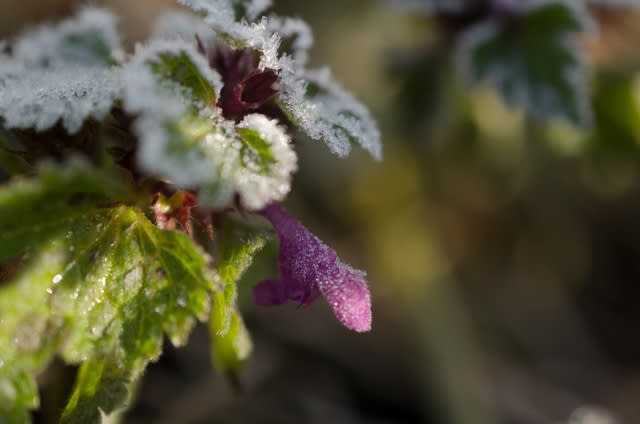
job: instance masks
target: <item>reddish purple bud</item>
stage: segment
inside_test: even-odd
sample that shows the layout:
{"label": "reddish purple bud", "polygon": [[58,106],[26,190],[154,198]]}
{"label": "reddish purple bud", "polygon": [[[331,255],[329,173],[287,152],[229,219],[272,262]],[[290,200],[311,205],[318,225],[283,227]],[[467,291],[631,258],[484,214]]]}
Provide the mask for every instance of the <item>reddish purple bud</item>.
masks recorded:
{"label": "reddish purple bud", "polygon": [[267,69],[266,71],[255,71],[240,82],[236,87],[235,93],[239,100],[250,107],[258,107],[267,100],[276,94],[278,92],[273,87],[278,77],[276,73]]}
{"label": "reddish purple bud", "polygon": [[198,50],[207,57],[210,67],[216,70],[222,77],[223,85],[218,101],[218,105],[226,118],[238,121],[249,113],[258,112],[260,108],[278,92],[273,86],[278,77],[277,73],[271,70],[260,70],[256,59],[252,51],[247,49],[241,50],[233,50],[221,44],[211,47],[207,46],[196,36]]}
{"label": "reddish purple bud", "polygon": [[254,287],[253,294],[255,303],[263,306],[278,305],[291,301],[304,305],[309,305],[321,294],[331,306],[337,319],[348,328],[358,332],[365,332],[371,330],[371,305],[370,294],[362,271],[356,270],[341,262],[334,251],[311,233],[300,223],[276,205],[270,205],[261,212],[273,225],[280,239],[279,265],[281,280],[265,280]]}

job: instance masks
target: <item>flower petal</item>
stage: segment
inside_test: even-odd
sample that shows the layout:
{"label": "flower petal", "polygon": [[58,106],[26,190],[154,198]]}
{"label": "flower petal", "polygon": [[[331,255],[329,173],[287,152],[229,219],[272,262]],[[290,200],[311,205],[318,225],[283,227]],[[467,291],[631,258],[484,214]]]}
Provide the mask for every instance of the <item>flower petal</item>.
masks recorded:
{"label": "flower petal", "polygon": [[[371,325],[371,302],[364,272],[354,269],[340,261],[334,250],[327,246],[300,223],[276,205],[270,205],[261,212],[273,225],[280,239],[279,263],[282,283],[278,290],[283,290],[286,298],[304,305],[311,304],[321,293],[331,306],[338,320],[348,328],[358,332],[370,331]],[[267,289],[261,284],[255,287],[259,293],[253,295],[263,301]]]}
{"label": "flower petal", "polygon": [[318,286],[321,293],[325,297],[332,308],[337,319],[348,328],[357,332],[365,332],[370,331],[372,318],[370,294],[365,280],[364,279],[365,273],[354,269],[345,264],[339,263],[340,275],[332,278],[318,280]]}
{"label": "flower petal", "polygon": [[263,306],[271,306],[284,304],[289,300],[285,292],[285,288],[282,282],[277,280],[264,280],[253,287],[253,299],[255,304]]}

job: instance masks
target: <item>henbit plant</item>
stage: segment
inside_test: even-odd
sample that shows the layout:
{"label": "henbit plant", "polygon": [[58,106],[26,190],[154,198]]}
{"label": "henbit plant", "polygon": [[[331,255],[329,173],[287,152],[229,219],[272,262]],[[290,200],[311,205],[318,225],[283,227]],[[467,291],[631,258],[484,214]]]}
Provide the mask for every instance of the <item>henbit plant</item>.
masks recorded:
{"label": "henbit plant", "polygon": [[103,9],[87,8],[65,22],[28,31],[0,48],[0,171],[5,174],[0,191],[0,423],[30,422],[30,410],[39,407],[37,378],[55,357],[79,366],[75,386],[60,418],[62,422],[97,422],[125,405],[131,384],[140,377],[148,363],[159,358],[165,334],[176,347],[185,343],[196,321],[209,321],[213,363],[225,373],[236,373],[251,350],[251,342],[236,303],[238,281],[256,253],[271,239],[270,222],[280,240],[280,281],[268,280],[254,287],[254,301],[263,306],[293,301],[306,306],[322,294],[346,328],[361,332],[371,329],[371,301],[364,274],[342,263],[334,252],[276,204],[288,195],[298,162],[291,135],[297,132],[325,143],[337,156],[346,156],[355,142],[380,160],[380,135],[367,110],[330,78],[328,70],[308,70],[306,62],[312,34],[303,20],[267,15],[268,0],[179,0],[197,13],[174,12],[160,19],[151,39],[129,55],[121,46],[114,17]]}

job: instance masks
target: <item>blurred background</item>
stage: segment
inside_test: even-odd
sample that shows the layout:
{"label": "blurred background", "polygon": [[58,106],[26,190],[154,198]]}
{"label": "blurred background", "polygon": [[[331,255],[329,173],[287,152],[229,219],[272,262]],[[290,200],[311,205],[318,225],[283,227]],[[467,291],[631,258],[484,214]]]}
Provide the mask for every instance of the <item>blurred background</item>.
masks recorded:
{"label": "blurred background", "polygon": [[[276,12],[305,18],[313,29],[316,41],[311,57],[314,65],[329,65],[337,79],[371,109],[383,132],[385,161],[376,162],[357,149],[345,160],[334,158],[320,142],[299,142],[300,168],[287,207],[349,263],[367,271],[374,300],[373,332],[361,336],[341,327],[321,301],[308,308],[257,308],[249,300],[251,284],[277,270],[258,264],[242,281],[242,308],[254,339],[254,352],[236,390],[210,367],[206,329],[197,329],[186,348],[175,350],[167,346],[165,355],[148,369],[132,408],[123,419],[128,423],[555,423],[588,424],[640,423],[640,414],[640,144],[640,15],[631,11],[594,9],[601,33],[580,40],[595,70],[591,85],[595,116],[593,129],[583,132],[561,122],[538,122],[507,105],[490,88],[463,86],[446,57],[437,20],[390,7],[383,1],[347,0],[302,1],[275,0]],[[78,3],[68,0],[0,0],[0,35],[9,36],[31,24],[58,19],[73,11]],[[169,0],[103,0],[119,15],[129,45],[144,39],[154,19],[175,3]],[[46,422],[57,395],[43,381],[43,409],[36,422]]]}

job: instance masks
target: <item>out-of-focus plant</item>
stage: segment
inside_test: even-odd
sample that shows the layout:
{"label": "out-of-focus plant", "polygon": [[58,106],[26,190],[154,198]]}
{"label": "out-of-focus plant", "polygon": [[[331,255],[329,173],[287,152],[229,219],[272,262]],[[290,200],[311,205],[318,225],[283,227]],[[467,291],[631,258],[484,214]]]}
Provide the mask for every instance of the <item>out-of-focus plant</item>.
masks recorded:
{"label": "out-of-focus plant", "polygon": [[589,42],[598,38],[602,17],[610,12],[640,5],[636,0],[461,0],[457,1],[419,0],[391,0],[398,8],[420,14],[434,24],[434,35],[424,48],[412,50],[394,63],[395,71],[404,78],[404,94],[407,113],[419,121],[437,109],[438,93],[446,84],[448,75],[453,75],[466,86],[489,86],[496,90],[507,104],[524,111],[532,118],[545,121],[563,121],[579,128],[590,128],[594,122],[593,78],[597,70],[589,53]]}
{"label": "out-of-focus plant", "polygon": [[280,240],[280,280],[267,280],[254,287],[255,302],[268,306],[293,301],[306,306],[322,294],[345,327],[360,332],[371,329],[370,295],[362,273],[341,262],[335,253],[277,205],[289,192],[298,161],[292,138],[296,132],[324,142],[337,156],[346,156],[354,143],[381,158],[380,134],[365,108],[334,82],[327,70],[307,70],[307,51],[313,39],[304,21],[267,14],[269,0],[179,0],[197,13],[174,12],[160,19],[151,39],[130,53],[123,50],[113,15],[102,9],[84,9],[68,21],[31,30],[0,46],[0,169],[5,175],[0,191],[0,422],[17,423],[30,421],[29,410],[39,407],[37,377],[56,357],[79,366],[75,386],[61,416],[61,422],[95,422],[125,405],[131,385],[140,377],[148,363],[160,357],[164,335],[176,346],[185,343],[196,321],[209,321],[214,364],[226,373],[235,374],[251,350],[251,342],[236,303],[237,282],[256,254],[271,238],[270,222]]}

